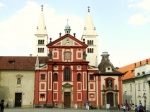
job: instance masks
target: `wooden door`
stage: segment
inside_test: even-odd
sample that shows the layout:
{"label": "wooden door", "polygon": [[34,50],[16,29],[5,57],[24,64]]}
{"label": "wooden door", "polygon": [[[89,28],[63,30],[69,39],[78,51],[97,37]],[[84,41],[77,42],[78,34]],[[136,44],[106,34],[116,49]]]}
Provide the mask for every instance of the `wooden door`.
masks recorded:
{"label": "wooden door", "polygon": [[15,93],[15,107],[21,107],[22,97],[22,93]]}
{"label": "wooden door", "polygon": [[71,97],[70,92],[64,92],[64,107],[66,108],[70,108],[71,101]]}
{"label": "wooden door", "polygon": [[108,94],[107,92],[107,104],[111,104],[109,105],[113,107],[114,105],[114,100],[113,93],[109,92]]}

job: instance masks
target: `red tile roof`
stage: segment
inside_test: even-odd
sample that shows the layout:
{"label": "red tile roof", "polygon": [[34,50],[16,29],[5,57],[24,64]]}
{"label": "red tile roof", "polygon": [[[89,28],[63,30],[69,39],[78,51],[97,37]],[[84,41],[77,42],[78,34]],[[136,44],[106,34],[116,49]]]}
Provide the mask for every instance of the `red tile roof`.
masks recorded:
{"label": "red tile roof", "polygon": [[134,69],[136,67],[138,67],[145,64],[150,64],[150,58],[148,59],[147,59],[134,63],[128,65],[120,68],[118,69],[120,72],[124,72],[125,74],[122,78],[122,80],[124,80],[132,78],[135,76]]}
{"label": "red tile roof", "polygon": [[[0,70],[35,70],[36,57],[32,56],[0,56]],[[39,57],[39,62],[41,63],[45,63],[47,61],[47,57]]]}

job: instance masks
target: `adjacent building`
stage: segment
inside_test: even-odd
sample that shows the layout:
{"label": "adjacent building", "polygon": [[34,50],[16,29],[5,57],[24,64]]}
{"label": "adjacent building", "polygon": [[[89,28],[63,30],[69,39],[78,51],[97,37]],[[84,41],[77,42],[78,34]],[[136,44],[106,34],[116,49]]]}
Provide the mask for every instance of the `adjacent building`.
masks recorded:
{"label": "adjacent building", "polygon": [[128,104],[137,105],[140,103],[142,103],[142,105],[146,107],[146,110],[150,110],[150,99],[149,101],[150,97],[150,59],[145,59],[147,60],[143,60],[129,65],[123,67],[119,69],[119,71],[124,72],[125,72],[125,74],[122,79],[123,81],[123,100],[124,104]]}
{"label": "adjacent building", "polygon": [[[8,104],[8,107],[33,107],[34,103],[34,89],[35,67],[36,57],[28,56],[1,56],[0,59],[0,99],[4,99],[5,101],[5,105]],[[47,57],[41,57],[39,58],[40,62],[46,62]]]}

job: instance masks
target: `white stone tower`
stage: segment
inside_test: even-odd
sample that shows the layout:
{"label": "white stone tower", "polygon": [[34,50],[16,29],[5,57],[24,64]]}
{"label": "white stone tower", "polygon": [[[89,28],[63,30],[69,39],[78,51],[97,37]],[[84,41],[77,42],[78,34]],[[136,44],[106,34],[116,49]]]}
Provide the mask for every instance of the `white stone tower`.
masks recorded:
{"label": "white stone tower", "polygon": [[48,54],[48,50],[46,46],[48,43],[48,36],[45,23],[43,9],[43,5],[41,5],[41,12],[38,27],[37,25],[37,30],[35,36],[35,55],[38,56],[36,55],[41,56],[47,56]]}
{"label": "white stone tower", "polygon": [[98,36],[96,31],[96,27],[94,27],[94,26],[90,12],[90,7],[88,7],[88,11],[86,20],[83,33],[81,40],[86,44],[88,45],[87,52],[86,50],[87,55],[86,60],[89,61],[89,65],[94,66],[96,66],[97,68],[98,64]]}

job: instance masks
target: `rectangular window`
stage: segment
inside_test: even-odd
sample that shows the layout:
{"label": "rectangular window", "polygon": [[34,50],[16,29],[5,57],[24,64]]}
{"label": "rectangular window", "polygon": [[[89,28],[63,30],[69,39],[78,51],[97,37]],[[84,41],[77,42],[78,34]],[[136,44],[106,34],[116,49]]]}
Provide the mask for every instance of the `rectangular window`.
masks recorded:
{"label": "rectangular window", "polygon": [[90,80],[94,80],[94,79],[93,75],[90,75]]}
{"label": "rectangular window", "polygon": [[45,98],[45,94],[40,94],[40,98]]}
{"label": "rectangular window", "polygon": [[45,80],[45,74],[41,74],[41,80]]}
{"label": "rectangular window", "polygon": [[71,53],[69,52],[65,52],[65,57],[64,55],[65,60],[71,60]]}

